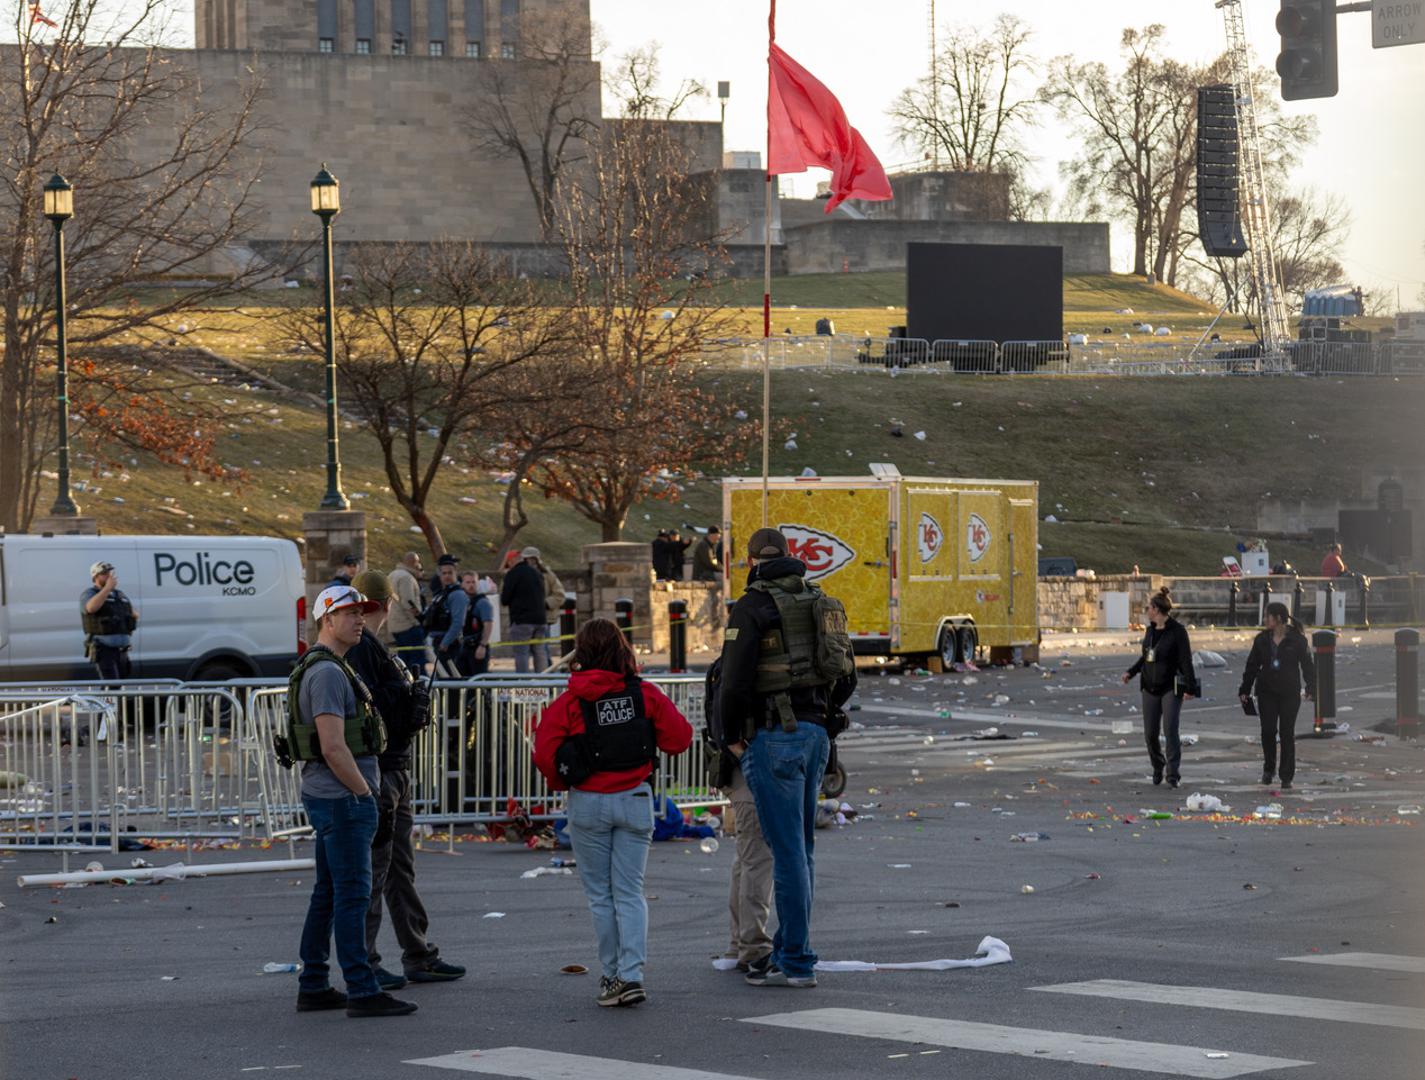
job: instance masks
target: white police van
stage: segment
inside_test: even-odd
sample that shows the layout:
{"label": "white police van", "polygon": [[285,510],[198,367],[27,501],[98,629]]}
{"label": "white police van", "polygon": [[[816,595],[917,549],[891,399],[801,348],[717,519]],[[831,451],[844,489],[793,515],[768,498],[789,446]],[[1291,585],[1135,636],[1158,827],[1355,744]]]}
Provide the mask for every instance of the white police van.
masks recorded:
{"label": "white police van", "polygon": [[111,562],[118,576],[118,588],[128,596],[140,615],[130,654],[133,676],[209,680],[258,675],[287,675],[298,654],[306,617],[303,569],[295,543],[277,538],[230,536],[67,536],[0,534],[0,681],[95,677],[94,667],[86,659],[80,607],[81,594],[90,586],[89,568],[98,561]]}

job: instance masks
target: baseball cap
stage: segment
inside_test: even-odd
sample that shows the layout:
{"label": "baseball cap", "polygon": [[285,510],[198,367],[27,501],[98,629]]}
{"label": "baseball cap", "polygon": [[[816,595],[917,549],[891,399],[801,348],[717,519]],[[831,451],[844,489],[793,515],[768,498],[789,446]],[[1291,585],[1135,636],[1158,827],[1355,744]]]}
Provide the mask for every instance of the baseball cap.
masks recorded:
{"label": "baseball cap", "polygon": [[378,602],[384,602],[392,595],[388,577],[383,572],[376,570],[367,570],[357,575],[352,582],[352,586],[369,599]]}
{"label": "baseball cap", "polygon": [[750,558],[769,558],[788,555],[789,549],[785,537],[776,529],[763,527],[753,533],[749,541],[748,554]]}
{"label": "baseball cap", "polygon": [[324,616],[349,607],[357,607],[365,614],[379,609],[381,605],[378,601],[368,599],[352,586],[332,586],[323,590],[316,599],[313,609],[313,618],[318,621]]}
{"label": "baseball cap", "polygon": [[459,564],[459,558],[451,553],[446,553],[439,556],[437,560],[437,566],[454,566]]}
{"label": "baseball cap", "polygon": [[540,558],[540,550],[534,546],[526,546],[520,553],[521,559],[536,558]]}
{"label": "baseball cap", "polygon": [[91,565],[90,570],[90,575],[91,579],[103,572],[112,571],[114,568],[111,562],[100,560]]}
{"label": "baseball cap", "polygon": [[358,566],[360,563],[360,559],[354,554],[348,553],[342,557],[341,565],[346,566]]}

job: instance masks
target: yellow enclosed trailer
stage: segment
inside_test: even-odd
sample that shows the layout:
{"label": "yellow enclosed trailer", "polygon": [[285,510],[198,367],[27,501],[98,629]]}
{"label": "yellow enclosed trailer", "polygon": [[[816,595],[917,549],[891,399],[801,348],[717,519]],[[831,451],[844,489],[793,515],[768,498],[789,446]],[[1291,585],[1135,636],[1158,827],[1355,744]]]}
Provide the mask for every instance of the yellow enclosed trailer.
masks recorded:
{"label": "yellow enclosed trailer", "polygon": [[[905,477],[893,465],[873,464],[867,477],[772,478],[768,484],[768,523],[785,533],[791,552],[808,566],[808,577],[843,602],[858,655],[938,656],[946,665],[973,657],[980,647],[1037,645],[1037,482]],[[741,596],[747,576],[746,544],[751,533],[763,524],[761,478],[728,478],[723,480],[724,564],[729,596]]]}

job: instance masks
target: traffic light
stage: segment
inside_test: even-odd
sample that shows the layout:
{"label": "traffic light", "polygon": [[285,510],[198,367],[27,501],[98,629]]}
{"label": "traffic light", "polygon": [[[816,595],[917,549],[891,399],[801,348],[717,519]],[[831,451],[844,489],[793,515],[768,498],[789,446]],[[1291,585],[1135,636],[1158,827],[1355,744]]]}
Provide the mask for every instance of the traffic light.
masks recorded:
{"label": "traffic light", "polygon": [[1280,10],[1276,18],[1276,27],[1281,38],[1281,51],[1277,58],[1276,68],[1281,80],[1281,91],[1284,101],[1335,96],[1338,91],[1336,0],[1280,0]]}

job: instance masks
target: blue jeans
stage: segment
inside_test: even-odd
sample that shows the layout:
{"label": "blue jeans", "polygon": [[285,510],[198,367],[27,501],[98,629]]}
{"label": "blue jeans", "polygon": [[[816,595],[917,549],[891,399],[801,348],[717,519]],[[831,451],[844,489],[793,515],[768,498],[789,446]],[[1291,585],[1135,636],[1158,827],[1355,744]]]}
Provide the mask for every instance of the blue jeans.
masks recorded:
{"label": "blue jeans", "polygon": [[419,677],[423,674],[426,640],[425,631],[417,625],[392,635],[397,648],[397,655],[408,667],[414,676]]}
{"label": "blue jeans", "polygon": [[824,727],[803,720],[792,733],[778,727],[760,731],[750,742],[741,760],[742,771],[752,792],[763,834],[772,852],[774,896],[779,925],[773,939],[772,961],[790,976],[810,976],[818,959],[809,941],[814,887],[814,829],[821,782],[829,754],[829,740]]}
{"label": "blue jeans", "polygon": [[647,947],[647,906],[643,888],[644,873],[653,833],[653,801],[651,787],[646,783],[626,791],[610,794],[571,789],[566,806],[571,841],[595,929],[602,975],[642,983]]}
{"label": "blue jeans", "polygon": [[298,985],[303,992],[319,992],[330,986],[328,961],[331,937],[335,934],[337,956],[343,972],[349,999],[371,996],[381,992],[368,958],[365,925],[371,890],[371,848],[380,817],[376,798],[351,795],[335,798],[303,797],[304,808],[316,834],[316,879],[300,941],[301,974]]}

